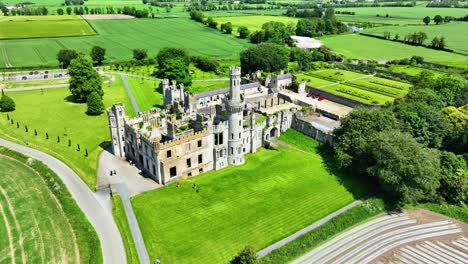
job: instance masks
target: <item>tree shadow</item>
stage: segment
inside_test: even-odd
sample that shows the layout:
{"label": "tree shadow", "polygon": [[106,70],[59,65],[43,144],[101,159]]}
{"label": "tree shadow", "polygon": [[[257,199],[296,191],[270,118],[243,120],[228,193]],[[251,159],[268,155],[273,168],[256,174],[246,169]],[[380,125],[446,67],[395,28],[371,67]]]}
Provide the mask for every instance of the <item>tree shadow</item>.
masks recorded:
{"label": "tree shadow", "polygon": [[64,100],[65,101],[69,103],[77,104],[81,104],[80,103],[76,101],[73,95],[69,95],[65,97]]}
{"label": "tree shadow", "polygon": [[112,153],[111,142],[112,141],[104,141],[100,143],[99,146],[101,148],[105,151],[110,152],[108,153]]}

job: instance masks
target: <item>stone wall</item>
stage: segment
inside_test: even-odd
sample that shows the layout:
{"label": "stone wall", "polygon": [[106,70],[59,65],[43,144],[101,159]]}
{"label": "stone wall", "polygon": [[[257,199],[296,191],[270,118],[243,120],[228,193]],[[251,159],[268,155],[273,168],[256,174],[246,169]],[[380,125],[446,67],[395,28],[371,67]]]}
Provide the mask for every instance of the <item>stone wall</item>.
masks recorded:
{"label": "stone wall", "polygon": [[379,105],[373,105],[367,104],[351,99],[341,96],[333,94],[329,92],[323,91],[323,90],[307,86],[307,91],[312,92],[317,95],[322,96],[326,99],[336,103],[348,106],[353,108],[360,107],[361,107],[369,109],[379,109],[382,107]]}

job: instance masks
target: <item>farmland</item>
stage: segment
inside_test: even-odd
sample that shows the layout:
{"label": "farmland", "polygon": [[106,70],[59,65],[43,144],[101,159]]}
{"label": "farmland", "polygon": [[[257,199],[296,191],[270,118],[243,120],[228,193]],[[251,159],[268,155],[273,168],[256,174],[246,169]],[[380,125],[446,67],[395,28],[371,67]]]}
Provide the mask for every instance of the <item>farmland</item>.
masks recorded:
{"label": "farmland", "polygon": [[249,46],[247,41],[223,34],[219,31],[207,27],[187,19],[180,18],[176,19],[141,19],[119,20],[94,20],[89,22],[96,30],[99,35],[82,37],[14,40],[0,41],[0,62],[0,67],[11,66],[17,67],[26,66],[57,66],[56,53],[63,48],[70,48],[88,54],[92,46],[97,45],[106,48],[107,61],[115,61],[128,60],[132,58],[132,49],[139,48],[147,49],[150,57],[154,57],[160,48],[168,46],[187,47],[193,54],[210,56],[220,58],[237,58],[241,50]]}
{"label": "farmland", "polygon": [[58,37],[96,35],[96,33],[86,21],[79,16],[72,15],[68,16],[16,16],[0,17],[0,39],[34,38]]}
{"label": "farmland", "polygon": [[427,26],[423,25],[417,26],[390,26],[371,28],[364,31],[366,33],[379,36],[383,36],[384,32],[390,32],[392,38],[397,34],[399,34],[401,40],[407,34],[421,31],[426,33],[428,38],[426,39],[425,44],[430,44],[431,40],[435,37],[444,37],[445,39],[446,47],[455,51],[463,54],[468,55],[468,35],[466,34],[460,34],[460,32],[468,32],[468,25],[464,22],[454,22],[440,25],[431,25]]}
{"label": "farmland", "polygon": [[468,57],[458,54],[434,50],[423,47],[418,47],[376,38],[353,34],[348,34],[346,35],[342,35],[330,37],[326,37],[319,39],[326,45],[338,53],[342,54],[348,58],[353,59],[387,60],[409,58],[414,55],[421,56],[427,61],[431,62],[444,64],[448,65],[466,67],[468,64]]}
{"label": "farmland", "polygon": [[216,17],[215,20],[219,24],[230,22],[233,24],[233,34],[238,35],[237,30],[238,26],[246,26],[251,33],[255,31],[260,30],[263,24],[271,21],[280,22],[286,24],[291,23],[296,24],[298,19],[289,17],[279,16],[237,16],[233,17],[232,16],[228,17]]}
{"label": "farmland", "polygon": [[[257,153],[246,156],[246,165],[238,167],[229,167],[219,171],[209,172],[201,176],[182,181],[179,189],[175,184],[133,197],[132,201],[151,259],[159,257],[169,263],[225,263],[237,252],[248,243],[260,249],[296,231],[353,201],[352,190],[362,193],[362,188],[348,178],[339,177],[329,172],[316,147],[318,143],[309,138],[297,136],[292,130],[296,139],[313,148],[309,155],[294,149],[281,147],[277,150],[260,149]],[[192,187],[194,183],[199,190],[198,194]]]}

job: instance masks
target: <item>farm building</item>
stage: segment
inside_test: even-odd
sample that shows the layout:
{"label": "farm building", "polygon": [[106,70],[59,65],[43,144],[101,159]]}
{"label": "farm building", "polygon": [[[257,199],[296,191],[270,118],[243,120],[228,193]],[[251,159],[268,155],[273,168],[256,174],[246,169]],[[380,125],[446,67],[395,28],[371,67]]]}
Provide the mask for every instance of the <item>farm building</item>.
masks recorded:
{"label": "farm building", "polygon": [[291,36],[291,38],[297,47],[301,48],[302,49],[307,49],[307,50],[319,48],[323,45],[320,41],[313,38],[308,37],[296,36]]}

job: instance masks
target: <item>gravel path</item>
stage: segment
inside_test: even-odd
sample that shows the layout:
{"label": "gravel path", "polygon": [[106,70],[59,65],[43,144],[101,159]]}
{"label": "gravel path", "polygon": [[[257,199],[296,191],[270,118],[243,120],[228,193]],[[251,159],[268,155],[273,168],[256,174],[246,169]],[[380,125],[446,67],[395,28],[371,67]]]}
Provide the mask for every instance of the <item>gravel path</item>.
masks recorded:
{"label": "gravel path", "polygon": [[121,77],[126,88],[128,94],[132,103],[134,109],[138,117],[138,113],[140,113],[140,110],[135,98],[131,90],[127,80],[126,77],[128,75],[124,74],[121,74]]}
{"label": "gravel path", "polygon": [[77,203],[97,232],[101,245],[103,257],[106,264],[126,263],[126,256],[124,247],[120,233],[115,223],[111,213],[103,208],[98,200],[97,196],[90,190],[77,174],[62,162],[51,156],[42,152],[2,139],[0,139],[0,145],[36,159],[44,163],[59,176],[70,192]]}

